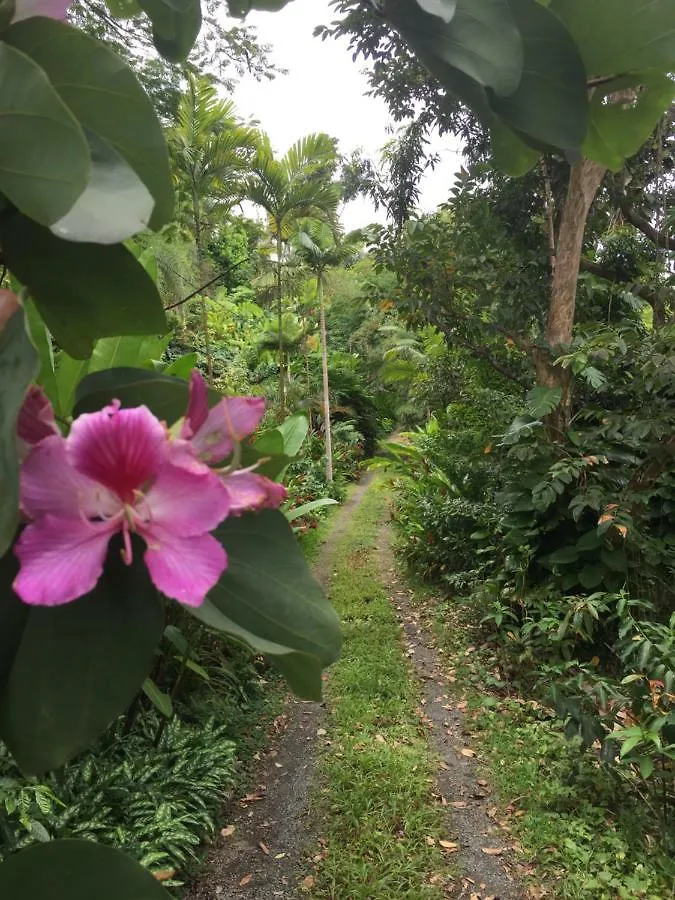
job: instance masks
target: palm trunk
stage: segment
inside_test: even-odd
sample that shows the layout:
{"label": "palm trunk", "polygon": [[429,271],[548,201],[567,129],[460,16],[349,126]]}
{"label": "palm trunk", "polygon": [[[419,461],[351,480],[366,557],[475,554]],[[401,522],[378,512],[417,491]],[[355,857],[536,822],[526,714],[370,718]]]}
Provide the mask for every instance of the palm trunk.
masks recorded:
{"label": "palm trunk", "polygon": [[[199,201],[198,195],[194,192],[193,197],[194,236],[197,255],[199,276],[203,280],[205,276],[204,262],[202,246],[201,223]],[[210,381],[213,376],[213,364],[208,327],[208,309],[206,299],[206,295],[200,295],[202,326],[208,377]]]}
{"label": "palm trunk", "polygon": [[317,277],[317,298],[319,302],[320,316],[320,328],[322,363],[323,395],[324,421],[326,456],[326,478],[329,483],[333,481],[333,466],[329,386],[327,351],[327,337],[325,319],[325,311],[322,277],[320,272]]}
{"label": "palm trunk", "polygon": [[279,379],[279,417],[281,422],[285,418],[286,412],[284,344],[283,340],[282,297],[282,247],[281,226],[281,222],[276,222],[277,238],[277,262],[276,266],[277,286],[277,307],[278,329],[279,346],[278,357]]}
{"label": "palm trunk", "polygon": [[582,159],[571,167],[568,189],[562,213],[556,248],[554,269],[552,274],[546,333],[547,352],[538,351],[535,356],[538,383],[551,388],[560,388],[562,393],[561,402],[548,423],[552,436],[557,436],[566,429],[569,423],[571,404],[571,375],[570,370],[554,364],[554,359],[568,348],[572,341],[575,313],[577,285],[583,246],[583,239],[588,213],[602,181],[606,169],[593,161]]}

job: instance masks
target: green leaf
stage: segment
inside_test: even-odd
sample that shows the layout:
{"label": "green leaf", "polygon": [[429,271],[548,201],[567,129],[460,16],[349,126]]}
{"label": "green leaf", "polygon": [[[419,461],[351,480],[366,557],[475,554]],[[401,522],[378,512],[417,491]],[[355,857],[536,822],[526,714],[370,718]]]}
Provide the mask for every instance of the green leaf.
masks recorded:
{"label": "green leaf", "polygon": [[90,355],[94,339],[122,334],[128,335],[165,333],[168,328],[162,303],[155,284],[135,258],[124,246],[75,243],[57,238],[49,230],[22,216],[9,216],[0,222],[0,238],[5,263],[30,292],[45,323],[60,346],[73,357],[80,359]]}
{"label": "green leaf", "polygon": [[605,573],[602,567],[598,566],[586,565],[581,570],[579,574],[579,581],[584,588],[589,589],[593,589],[599,586],[604,580]]}
{"label": "green leaf", "polygon": [[613,76],[644,69],[671,70],[675,64],[675,4],[670,0],[582,0],[552,0],[549,7],[566,25],[580,51],[589,76]]}
{"label": "green leaf", "polygon": [[457,0],[455,11],[448,23],[426,12],[413,0],[386,0],[384,12],[406,39],[410,39],[425,53],[463,74],[482,87],[491,88],[496,94],[506,96],[516,91],[523,73],[523,43],[507,0]]}
{"label": "green leaf", "polygon": [[58,356],[55,376],[57,392],[57,400],[54,404],[57,414],[64,418],[70,416],[73,411],[78,384],[88,374],[90,359],[79,360],[71,357],[62,350]]}
{"label": "green leaf", "polygon": [[137,367],[148,366],[152,360],[160,358],[167,347],[170,337],[159,338],[147,336],[119,336],[98,340],[93,351],[90,363],[89,372],[93,373],[101,370],[119,367]]}
{"label": "green leaf", "polygon": [[297,455],[308,433],[309,427],[308,417],[303,413],[297,413],[284,420],[277,428],[283,439],[283,451],[287,456],[294,457]]}
{"label": "green leaf", "polygon": [[38,353],[40,365],[37,381],[43,388],[55,409],[58,407],[58,389],[56,379],[56,368],[51,336],[34,303],[31,299],[27,298],[24,303],[24,307],[31,339]]}
{"label": "green leaf", "polygon": [[153,39],[155,46],[162,56],[172,62],[181,62],[186,59],[195,42],[201,27],[201,6],[199,0],[138,0],[139,5],[151,20],[153,27]]}
{"label": "green leaf", "polygon": [[[188,385],[185,380],[148,370],[120,367],[100,371],[87,376],[80,384],[77,391],[75,412],[77,416],[84,412],[91,412],[102,408],[116,398],[126,407],[146,405],[157,418],[171,424],[184,416],[187,408],[188,398]],[[211,406],[220,399],[220,395],[209,388],[209,402]]]}
{"label": "green leaf", "polygon": [[268,655],[282,672],[295,692],[306,699],[319,699],[321,695],[321,670],[338,658],[341,642],[339,620],[310,571],[289,526],[281,512],[269,510],[226,520],[214,533],[228,554],[228,568],[208,597],[205,605],[187,610],[206,623],[243,640],[256,652]]}
{"label": "green leaf", "polygon": [[189,379],[192,370],[197,367],[198,359],[198,354],[194,352],[186,354],[175,359],[163,369],[163,374],[172,376],[183,379]]}
{"label": "green leaf", "polygon": [[588,128],[588,96],[585,69],[579,52],[569,33],[553,13],[535,0],[508,0],[524,42],[524,65],[521,79],[516,90],[506,96],[490,97],[491,108],[513,128],[536,141],[571,152],[579,152]]}
{"label": "green leaf", "polygon": [[104,44],[81,31],[57,20],[41,17],[34,17],[15,23],[2,38],[29,56],[45,71],[53,87],[82,126],[108,143],[139,177],[156,202],[149,223],[151,228],[157,229],[171,220],[174,200],[168,153],[161,127],[152,103],[127,64]]}
{"label": "green leaf", "polygon": [[[617,172],[626,159],[636,153],[647,139],[675,96],[675,82],[665,74],[652,71],[616,79],[601,87],[595,89],[591,100],[589,130],[583,145],[583,155]],[[633,102],[608,101],[609,96],[618,92],[625,100],[626,92],[638,94]]]}
{"label": "green leaf", "polygon": [[72,241],[108,244],[118,243],[147,228],[155,204],[152,196],[136,173],[109,143],[88,130],[86,134],[91,154],[91,174],[86,188],[66,215],[49,227],[57,237]]}
{"label": "green leaf", "polygon": [[491,144],[493,157],[496,165],[507,174],[517,177],[521,176],[531,170],[541,156],[540,152],[527,146],[514,131],[499,119],[495,118],[490,127]]}
{"label": "green leaf", "polygon": [[183,632],[177,627],[173,625],[167,625],[164,631],[164,638],[183,656],[187,655],[189,651],[189,644]]}
{"label": "green leaf", "polygon": [[338,501],[331,498],[319,498],[284,512],[287,521],[291,522],[318,509],[332,505],[337,505]]}
{"label": "green leaf", "polygon": [[549,388],[539,385],[534,388],[528,393],[526,410],[528,414],[534,418],[539,419],[549,414],[559,405],[562,396],[562,392],[560,388]]}
{"label": "green leaf", "polygon": [[0,152],[0,191],[22,212],[44,225],[50,225],[64,215],[73,205],[86,186],[90,171],[90,153],[84,134],[76,119],[51,85],[45,72],[25,54],[5,43],[0,43],[0,124],[3,136]]}
{"label": "green leaf", "polygon": [[27,333],[24,309],[18,309],[0,331],[0,558],[4,555],[12,541],[18,523],[19,480],[16,427],[18,414],[22,405],[26,389],[37,374],[39,365],[37,353]]}
{"label": "green leaf", "polygon": [[563,547],[551,553],[548,559],[549,563],[557,565],[574,563],[578,560],[579,554],[576,548],[572,547]]}
{"label": "green leaf", "polygon": [[80,840],[56,840],[34,845],[14,854],[0,864],[0,896],[5,900],[95,900],[169,900],[169,894],[146,869],[122,852],[102,844]]}
{"label": "green leaf", "polygon": [[[136,547],[133,564],[126,567],[121,558],[119,540],[113,539],[104,572],[95,589],[85,597],[58,607],[30,607],[0,700],[0,735],[24,771],[30,774],[41,774],[63,764],[91,745],[117,715],[123,712],[140,689],[151,667],[163,629],[163,606],[146,570],[140,547]],[[3,566],[3,604],[13,597],[10,583],[4,580],[10,572]]]}
{"label": "green leaf", "polygon": [[170,696],[160,690],[156,683],[150,678],[146,678],[143,683],[142,688],[143,692],[157,710],[166,718],[170,719],[173,715],[173,704]]}

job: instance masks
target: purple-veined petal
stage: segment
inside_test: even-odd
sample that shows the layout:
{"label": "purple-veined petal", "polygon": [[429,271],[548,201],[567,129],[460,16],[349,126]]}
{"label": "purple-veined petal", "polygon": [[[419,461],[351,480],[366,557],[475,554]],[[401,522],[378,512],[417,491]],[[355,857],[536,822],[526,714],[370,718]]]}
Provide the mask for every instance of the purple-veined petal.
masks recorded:
{"label": "purple-veined petal", "polygon": [[32,384],[26,393],[17,421],[17,432],[19,439],[31,445],[51,436],[60,434],[54,415],[51,403],[41,387]]}
{"label": "purple-veined petal", "polygon": [[153,532],[156,526],[177,537],[190,537],[204,534],[217,526],[229,514],[229,501],[228,494],[219,477],[205,467],[204,472],[195,472],[182,467],[167,463],[160,470],[156,479],[143,498],[139,498],[135,504],[139,532],[145,536],[146,531]]}
{"label": "purple-veined petal", "polygon": [[157,473],[168,453],[168,437],[165,428],[146,406],[122,409],[115,403],[98,412],[80,415],[74,422],[67,441],[69,458],[79,471],[113,491],[126,503],[133,503],[136,491],[141,490]]}
{"label": "purple-veined petal", "polygon": [[150,535],[144,535],[148,545],[144,558],[153,582],[158,589],[167,596],[189,606],[200,606],[206,595],[216,584],[227,565],[227,556],[221,544],[212,536],[208,534],[185,538],[178,537],[161,528],[155,528]]}
{"label": "purple-veined petal", "polygon": [[6,289],[0,289],[0,331],[2,331],[10,319],[19,308],[20,306],[17,295],[13,291]]}
{"label": "purple-veined petal", "polygon": [[209,411],[206,421],[194,435],[191,442],[200,458],[211,463],[217,463],[223,460],[233,452],[235,444],[253,432],[264,415],[265,401],[260,397],[225,397]]}
{"label": "purple-veined petal", "polygon": [[66,519],[54,516],[45,516],[26,527],[15,546],[15,552],[20,561],[20,570],[13,584],[14,590],[24,603],[33,605],[54,606],[70,602],[88,593],[94,588],[102,573],[110,538],[120,527],[120,522],[92,523],[82,519]]}
{"label": "purple-veined petal", "polygon": [[54,435],[41,441],[31,449],[21,468],[20,476],[21,504],[23,510],[29,517],[34,518],[47,514],[67,518],[108,518],[120,512],[122,507],[119,498],[103,486],[77,471],[70,462],[67,451],[67,441],[60,435]]}
{"label": "purple-veined petal", "polygon": [[203,377],[197,369],[193,369],[190,376],[188,405],[180,436],[188,439],[194,436],[206,421],[209,412],[207,386]]}
{"label": "purple-veined petal", "polygon": [[71,4],[71,0],[15,0],[15,11],[12,19],[12,23],[36,16],[42,16],[60,20],[64,20],[68,9]]}
{"label": "purple-veined petal", "polygon": [[242,470],[224,477],[223,481],[229,496],[231,514],[238,515],[246,511],[252,511],[267,508],[276,508],[287,498],[286,488],[282,485],[254,472]]}

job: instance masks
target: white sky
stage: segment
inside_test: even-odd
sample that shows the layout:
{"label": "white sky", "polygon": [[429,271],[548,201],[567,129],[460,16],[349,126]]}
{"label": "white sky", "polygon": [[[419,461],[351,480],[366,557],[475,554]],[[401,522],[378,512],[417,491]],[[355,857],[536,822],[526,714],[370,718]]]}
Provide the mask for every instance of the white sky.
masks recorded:
{"label": "white sky", "polygon": [[[327,0],[294,0],[277,13],[252,12],[245,22],[256,27],[259,42],[272,45],[272,60],[289,73],[259,84],[251,77],[244,78],[236,88],[233,98],[242,118],[255,117],[268,133],[277,152],[283,154],[290,145],[307,133],[323,131],[339,139],[339,151],[346,155],[360,146],[370,157],[376,157],[379,149],[390,136],[386,130],[390,118],[384,101],[365,96],[368,88],[363,61],[353,62],[346,41],[321,40],[312,36],[316,25],[329,23],[335,17]],[[421,210],[430,211],[446,199],[461,161],[457,140],[449,136],[442,139],[434,137],[430,149],[441,154],[441,164],[424,177]],[[359,198],[345,207],[342,216],[344,227],[350,230],[384,218],[382,209],[376,214],[369,200]]]}

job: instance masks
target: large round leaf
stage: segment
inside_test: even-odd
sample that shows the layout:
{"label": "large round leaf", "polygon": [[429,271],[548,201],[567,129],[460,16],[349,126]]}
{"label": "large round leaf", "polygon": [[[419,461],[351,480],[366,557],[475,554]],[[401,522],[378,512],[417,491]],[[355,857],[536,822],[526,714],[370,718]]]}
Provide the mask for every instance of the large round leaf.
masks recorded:
{"label": "large round leaf", "polygon": [[587,70],[590,76],[616,76],[644,69],[672,71],[675,64],[675,3],[671,0],[552,0],[549,7],[565,24],[579,48]]}
{"label": "large round leaf", "polygon": [[80,840],[57,840],[32,846],[13,855],[0,864],[0,897],[4,900],[169,900],[169,894],[150,873],[136,862],[118,850],[97,843]]}
{"label": "large round leaf", "polygon": [[[112,399],[118,399],[124,407],[143,405],[147,406],[157,418],[171,424],[185,415],[188,402],[189,391],[188,384],[185,380],[147,370],[128,367],[115,367],[90,374],[80,382],[76,395],[75,415],[98,410],[110,403]],[[209,398],[211,406],[220,399],[220,394],[209,389]]]}
{"label": "large round leaf", "polygon": [[153,41],[158,51],[167,59],[173,62],[181,62],[186,59],[200,31],[202,18],[200,0],[138,0],[138,4],[151,20],[153,27]]}
{"label": "large round leaf", "polygon": [[588,98],[586,72],[579,52],[569,33],[556,16],[535,0],[508,0],[524,42],[525,59],[522,78],[516,90],[507,97],[493,96],[490,101],[493,110],[513,128],[539,142],[570,152],[579,153],[588,125]]}
{"label": "large round leaf", "polygon": [[44,71],[25,54],[3,42],[0,47],[0,191],[20,210],[37,221],[49,225],[65,214],[85,188],[90,172],[90,153],[83,132],[75,118],[53,87]]}
{"label": "large round leaf", "polygon": [[447,22],[423,10],[422,5],[413,0],[386,0],[384,12],[406,39],[411,38],[415,44],[442,62],[458,70],[483,87],[489,87],[500,95],[509,95],[518,87],[523,71],[523,43],[510,9],[508,0],[458,0],[453,14]]}
{"label": "large round leaf", "polygon": [[278,511],[269,510],[226,520],[214,533],[228,553],[228,567],[217,586],[209,593],[205,606],[188,610],[207,624],[240,638],[250,645],[254,651],[270,656],[286,676],[296,693],[313,700],[321,697],[321,670],[337,659],[342,644],[338,617],[311,572],[284,516]]}
{"label": "large round leaf", "polygon": [[79,30],[52,19],[36,17],[14,24],[2,38],[29,56],[47,73],[52,85],[82,126],[107,141],[137,174],[154,199],[155,203],[149,226],[157,229],[171,220],[174,197],[166,145],[153,105],[128,65],[105,45]]}
{"label": "large round leaf", "polygon": [[155,283],[135,257],[122,245],[105,245],[65,241],[58,238],[47,229],[22,216],[9,216],[0,223],[0,241],[2,245],[4,261],[22,284],[28,288],[47,326],[58,343],[70,356],[81,359],[91,354],[94,339],[122,334],[158,334],[167,332],[166,316]]}
{"label": "large round leaf", "polygon": [[18,309],[0,331],[0,557],[4,554],[12,541],[18,521],[19,482],[16,428],[17,418],[28,386],[38,372],[40,362],[26,330],[24,310]]}
{"label": "large round leaf", "polygon": [[[93,592],[75,601],[58,607],[29,607],[20,637],[0,698],[0,734],[24,772],[37,775],[61,765],[86,748],[101,734],[113,719],[127,708],[148,675],[163,629],[163,605],[148,575],[138,546],[131,567],[122,562],[119,543],[113,540],[104,573]],[[3,602],[16,603],[10,582],[4,581],[0,586]],[[6,565],[0,572],[8,575]]]}

